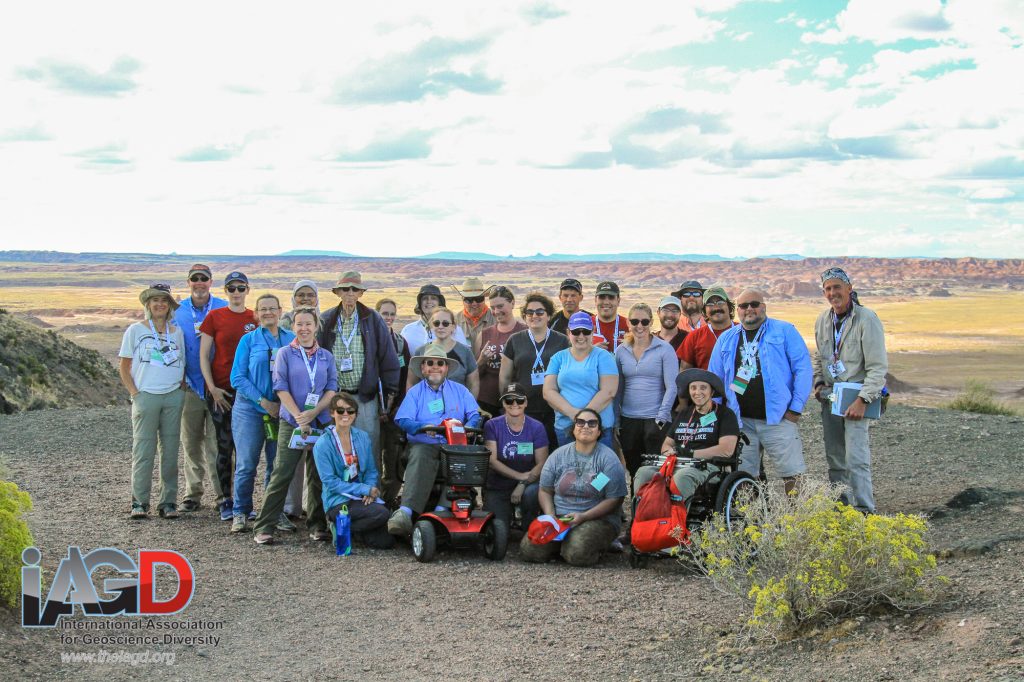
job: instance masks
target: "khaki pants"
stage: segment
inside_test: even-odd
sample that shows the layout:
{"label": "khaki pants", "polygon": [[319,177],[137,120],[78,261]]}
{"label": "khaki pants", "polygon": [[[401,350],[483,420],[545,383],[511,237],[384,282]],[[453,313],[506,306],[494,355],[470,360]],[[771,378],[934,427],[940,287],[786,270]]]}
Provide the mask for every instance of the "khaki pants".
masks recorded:
{"label": "khaki pants", "polygon": [[211,488],[218,504],[225,498],[216,471],[217,444],[213,421],[204,399],[191,390],[185,390],[180,427],[181,441],[184,451],[184,471],[186,490],[183,499],[199,503],[204,492],[203,486],[207,471],[210,472]]}
{"label": "khaki pants", "polygon": [[873,513],[876,509],[873,494],[869,440],[869,420],[865,419],[855,421],[831,414],[831,406],[828,402],[822,404],[822,417],[824,442],[830,482],[848,486],[850,493],[844,493],[842,500],[863,512]]}
{"label": "khaki pants", "polygon": [[[269,485],[265,492],[262,507],[254,525],[255,534],[266,533],[273,534],[277,519],[283,510],[287,491],[292,481],[297,463],[303,457],[304,451],[289,448],[288,445],[295,428],[283,420],[280,424],[277,452]],[[306,483],[310,506],[306,522],[308,528],[311,532],[328,529],[321,495],[322,485],[315,464],[309,461],[306,467]]]}
{"label": "khaki pants", "polygon": [[132,402],[132,420],[133,432],[131,488],[133,502],[149,508],[153,471],[158,442],[160,447],[160,493],[159,508],[176,505],[178,482],[178,452],[180,440],[180,426],[184,392],[180,388],[165,394],[137,393]]}
{"label": "khaki pants", "polygon": [[520,556],[525,562],[542,563],[554,558],[559,553],[568,564],[575,566],[592,566],[598,562],[602,554],[616,537],[617,531],[611,523],[603,519],[588,520],[573,528],[562,542],[551,542],[547,544],[535,544],[531,542],[528,535],[524,535],[520,544]]}

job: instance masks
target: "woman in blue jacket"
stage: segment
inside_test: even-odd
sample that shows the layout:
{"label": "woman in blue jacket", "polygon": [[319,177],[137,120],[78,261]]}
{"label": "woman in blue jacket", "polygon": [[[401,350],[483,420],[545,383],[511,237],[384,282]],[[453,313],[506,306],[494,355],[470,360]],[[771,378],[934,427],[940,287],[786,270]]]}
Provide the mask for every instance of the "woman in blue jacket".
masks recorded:
{"label": "woman in blue jacket", "polygon": [[[255,518],[252,499],[255,477],[261,450],[266,454],[265,490],[269,483],[277,450],[277,428],[279,417],[280,403],[273,389],[272,370],[277,353],[282,346],[286,346],[295,338],[294,334],[280,327],[281,307],[278,298],[271,294],[264,294],[256,301],[256,313],[261,327],[243,335],[237,347],[230,376],[231,384],[238,393],[233,407],[231,427],[236,450],[236,467],[234,477],[234,497],[232,533],[246,531],[248,518]],[[283,521],[291,525],[286,516]]]}
{"label": "woman in blue jacket", "polygon": [[386,549],[393,547],[394,539],[387,531],[389,511],[380,498],[379,475],[374,459],[369,434],[353,426],[360,406],[350,394],[339,392],[331,399],[330,410],[334,423],[314,445],[313,455],[322,484],[322,499],[327,518],[334,522],[343,506],[347,506],[353,539],[360,540],[371,548]]}

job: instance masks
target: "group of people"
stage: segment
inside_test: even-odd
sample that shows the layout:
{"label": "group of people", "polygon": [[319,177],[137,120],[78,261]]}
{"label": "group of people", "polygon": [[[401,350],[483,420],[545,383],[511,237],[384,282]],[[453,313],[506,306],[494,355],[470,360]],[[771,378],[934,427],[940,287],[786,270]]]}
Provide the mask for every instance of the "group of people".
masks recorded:
{"label": "group of people", "polygon": [[[570,564],[587,565],[629,538],[621,515],[625,498],[650,479],[654,470],[643,466],[643,454],[683,452],[698,458],[732,455],[741,431],[749,440],[738,467],[758,476],[764,455],[789,490],[806,470],[799,424],[811,395],[819,400],[830,480],[848,486],[848,502],[863,512],[874,512],[866,407],[881,397],[887,368],[883,328],[876,314],[859,304],[847,272],[833,267],[821,274],[822,291],[829,304],[815,323],[816,351],[811,354],[794,325],[768,316],[767,296],[750,288],[733,297],[723,288],[687,281],[652,307],[640,301],[620,315],[621,290],[616,282],[602,281],[594,288],[594,313],[582,309],[585,288],[578,279],[566,278],[559,287],[560,311],[543,292],[529,292],[519,306],[509,286],[487,286],[474,276],[451,288],[463,306],[453,313],[440,286],[428,283],[417,292],[414,320],[397,332],[398,304],[384,297],[371,308],[360,301],[367,289],[359,272],[343,272],[332,289],[338,304],[323,311],[316,282],[296,281],[288,312],[275,294],[262,293],[248,309],[249,279],[237,270],[224,277],[223,298],[212,295],[213,272],[198,263],[186,275],[190,295],[176,301],[168,284],[153,284],[140,294],[146,319],[127,328],[121,346],[120,376],[132,399],[133,449],[131,518],[147,518],[157,446],[160,450],[160,517],[178,517],[178,448],[183,443],[186,488],[179,511],[200,510],[207,470],[220,517],[235,534],[251,528],[257,544],[273,543],[276,531],[296,532],[300,517],[314,540],[330,540],[329,520],[347,511],[356,540],[383,549],[410,533],[417,516],[427,510],[444,437],[431,429],[450,417],[482,430],[491,461],[482,504],[506,523],[520,522],[524,530],[540,513],[560,518],[572,528],[563,542],[539,545],[523,534],[520,556],[526,561],[545,561],[559,552]],[[684,497],[690,497],[714,467],[679,466],[673,476]],[[859,394],[842,415],[833,415],[830,397],[836,382],[861,383]],[[254,510],[253,491],[261,453],[267,466],[262,507]]]}

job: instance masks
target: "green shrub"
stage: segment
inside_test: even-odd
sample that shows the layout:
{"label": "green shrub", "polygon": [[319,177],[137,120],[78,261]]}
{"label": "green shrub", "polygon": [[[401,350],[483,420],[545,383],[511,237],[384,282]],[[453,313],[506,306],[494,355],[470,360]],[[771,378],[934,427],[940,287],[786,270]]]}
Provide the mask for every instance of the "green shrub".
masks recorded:
{"label": "green shrub", "polygon": [[900,514],[895,516],[866,515],[838,501],[840,490],[830,484],[805,479],[794,497],[773,488],[763,488],[757,496],[740,502],[744,520],[730,532],[718,514],[693,537],[688,550],[700,570],[721,590],[749,600],[751,610],[745,624],[756,636],[777,637],[806,627],[830,624],[842,618],[866,614],[880,605],[908,611],[930,605],[937,599],[946,579],[937,575],[935,556],[928,553],[924,537],[928,528],[924,517]]}
{"label": "green shrub", "polygon": [[972,379],[966,382],[964,391],[945,406],[949,409],[982,414],[1010,416],[1016,416],[1016,412],[1005,404],[995,399],[993,389],[984,382]]}
{"label": "green shrub", "polygon": [[20,490],[14,482],[0,481],[0,602],[14,608],[21,591],[21,581],[22,553],[25,548],[33,545],[33,537],[22,515],[33,507],[29,494]]}

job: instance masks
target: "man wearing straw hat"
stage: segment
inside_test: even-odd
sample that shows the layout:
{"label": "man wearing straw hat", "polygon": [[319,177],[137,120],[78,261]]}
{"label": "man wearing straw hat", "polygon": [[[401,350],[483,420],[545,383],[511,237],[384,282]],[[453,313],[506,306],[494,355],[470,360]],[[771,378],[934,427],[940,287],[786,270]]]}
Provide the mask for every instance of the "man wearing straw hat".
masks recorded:
{"label": "man wearing straw hat", "polygon": [[496,324],[496,320],[493,313],[484,300],[489,287],[484,287],[480,279],[475,277],[469,277],[463,282],[461,291],[453,285],[452,287],[461,297],[463,301],[463,310],[455,314],[455,321],[457,326],[462,329],[467,339],[469,347],[477,353],[479,337],[483,330]]}

